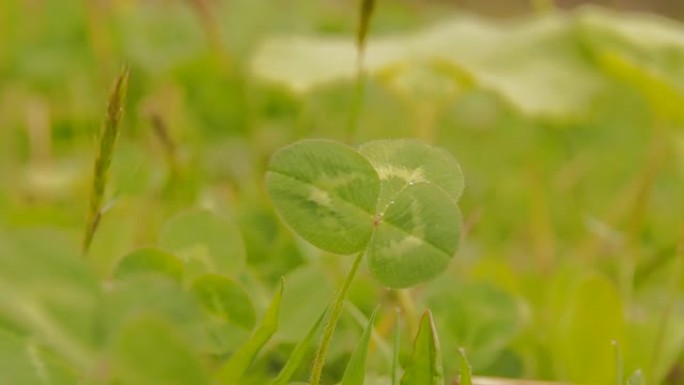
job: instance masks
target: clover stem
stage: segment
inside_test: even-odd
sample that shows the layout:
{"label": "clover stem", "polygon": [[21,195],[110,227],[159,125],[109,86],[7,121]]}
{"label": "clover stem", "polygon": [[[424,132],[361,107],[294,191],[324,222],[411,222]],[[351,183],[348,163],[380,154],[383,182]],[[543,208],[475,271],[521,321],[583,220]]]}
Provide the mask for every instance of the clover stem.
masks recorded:
{"label": "clover stem", "polygon": [[310,385],[319,385],[325,360],[336,326],[341,314],[342,306],[349,288],[355,276],[361,261],[365,253],[365,249],[357,255],[350,270],[345,279],[340,289],[333,300],[332,306],[330,310],[330,316],[327,321],[321,343],[316,353],[311,374]]}

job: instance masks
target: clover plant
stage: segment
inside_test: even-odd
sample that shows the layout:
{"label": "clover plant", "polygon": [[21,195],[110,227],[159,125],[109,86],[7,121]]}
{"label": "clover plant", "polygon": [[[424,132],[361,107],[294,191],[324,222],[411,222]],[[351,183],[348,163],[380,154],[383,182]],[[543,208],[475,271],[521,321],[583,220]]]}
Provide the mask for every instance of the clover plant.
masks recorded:
{"label": "clover plant", "polygon": [[353,266],[333,303],[322,341],[313,366],[311,383],[315,385],[319,383],[325,356],[348,288],[364,256],[372,276],[381,284],[391,288],[406,288],[430,280],[445,270],[458,245],[461,231],[461,216],[457,202],[464,188],[463,176],[459,165],[449,153],[415,140],[400,139],[371,141],[355,148],[342,143],[326,140],[304,140],[282,148],[272,156],[266,175],[266,188],[278,213],[289,227],[306,241],[327,252],[347,255],[357,253]]}

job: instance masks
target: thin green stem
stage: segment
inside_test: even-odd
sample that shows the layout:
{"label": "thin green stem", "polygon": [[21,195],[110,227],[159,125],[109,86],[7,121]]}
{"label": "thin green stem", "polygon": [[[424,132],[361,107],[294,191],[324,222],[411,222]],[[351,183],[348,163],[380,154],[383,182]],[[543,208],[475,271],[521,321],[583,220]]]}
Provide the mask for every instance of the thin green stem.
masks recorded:
{"label": "thin green stem", "polygon": [[394,332],[393,351],[392,370],[391,374],[392,378],[391,383],[393,385],[399,385],[399,368],[400,346],[400,317],[401,311],[397,307],[396,311],[396,315]]}
{"label": "thin green stem", "polygon": [[678,298],[678,288],[681,277],[681,272],[684,265],[684,227],[677,246],[672,274],[668,287],[669,294],[669,298],[662,313],[654,346],[650,364],[650,369],[647,375],[650,377],[648,383],[655,383],[653,376],[655,368],[660,361],[668,330],[674,307]]}
{"label": "thin green stem", "polygon": [[617,341],[613,339],[612,344],[614,348],[615,359],[616,369],[616,385],[623,385],[623,371],[624,373],[623,365],[623,361],[619,345]]}
{"label": "thin green stem", "polygon": [[340,289],[333,300],[330,315],[327,321],[321,343],[316,353],[311,374],[310,385],[319,385],[320,383],[326,356],[338,321],[340,317],[342,308],[346,295],[359,267],[365,251],[365,250],[357,255],[350,270],[345,279]]}
{"label": "thin green stem", "polygon": [[357,52],[357,67],[355,91],[352,102],[349,118],[347,137],[348,142],[352,142],[356,133],[358,130],[360,114],[364,99],[365,87],[365,53],[368,33],[370,29],[370,23],[375,7],[375,0],[361,0],[356,40]]}

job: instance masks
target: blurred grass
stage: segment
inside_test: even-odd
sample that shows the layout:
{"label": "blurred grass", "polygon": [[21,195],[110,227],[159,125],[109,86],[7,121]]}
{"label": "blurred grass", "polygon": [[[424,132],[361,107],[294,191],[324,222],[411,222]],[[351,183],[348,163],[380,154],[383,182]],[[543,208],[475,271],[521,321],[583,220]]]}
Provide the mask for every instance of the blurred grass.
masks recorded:
{"label": "blurred grass", "polygon": [[[613,374],[599,370],[611,365],[610,339],[621,338],[627,374],[641,367],[648,377],[680,384],[684,350],[682,281],[669,285],[672,269],[682,269],[675,252],[684,218],[682,149],[671,145],[681,134],[680,99],[662,97],[677,94],[684,69],[683,49],[668,44],[661,50],[633,46],[590,27],[584,34],[544,40],[553,60],[571,58],[597,72],[606,85],[585,107],[581,117],[543,118],[526,114],[491,90],[471,84],[439,94],[425,84],[444,85],[452,75],[424,68],[405,72],[389,85],[383,76],[367,78],[356,140],[412,136],[426,139],[450,150],[460,162],[468,182],[462,205],[467,232],[462,248],[445,277],[412,292],[419,310],[432,303],[443,344],[448,379],[458,371],[458,347],[466,347],[475,374],[550,379],[596,380]],[[261,181],[268,157],[277,148],[302,137],[345,138],[355,85],[338,81],[300,96],[251,75],[249,64],[264,40],[279,33],[342,36],[353,42],[357,8],[338,1],[126,1],[92,2],[69,0],[9,1],[0,6],[0,230],[52,227],[77,240],[86,216],[90,168],[111,81],[124,61],[131,64],[131,77],[119,145],[113,155],[109,192],[121,196],[116,206],[104,217],[90,249],[99,280],[109,279],[115,263],[132,249],[157,243],[162,226],[183,207],[204,206],[238,223],[245,243],[248,268],[234,277],[248,289],[257,309],[264,309],[280,277],[305,267],[318,279],[340,280],[345,263],[304,246],[279,224],[265,195]],[[463,14],[444,3],[378,2],[369,38],[410,31]],[[350,289],[351,300],[368,314],[378,302],[394,304],[394,300],[360,271],[358,280]],[[340,322],[341,338],[331,348],[331,376],[341,370],[358,336],[356,325]],[[286,351],[293,338],[284,336],[266,347],[275,358],[257,358],[255,372],[277,372],[279,351]],[[658,21],[678,32],[675,40],[683,37],[681,24]],[[319,300],[300,311],[319,315]],[[583,371],[596,352],[602,365]],[[1,317],[0,328],[12,330],[21,328]],[[554,89],[550,94],[564,95],[573,89]],[[643,66],[650,77],[633,77]],[[670,321],[663,324],[661,313],[667,310]],[[467,50],[480,48],[466,41]]]}

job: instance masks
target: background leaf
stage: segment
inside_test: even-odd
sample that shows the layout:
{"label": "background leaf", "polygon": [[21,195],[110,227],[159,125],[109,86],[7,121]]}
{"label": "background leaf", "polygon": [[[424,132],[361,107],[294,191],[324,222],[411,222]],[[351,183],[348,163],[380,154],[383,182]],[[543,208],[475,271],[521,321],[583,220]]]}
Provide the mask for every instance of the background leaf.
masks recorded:
{"label": "background leaf", "polygon": [[72,369],[64,362],[46,350],[29,337],[20,337],[0,328],[0,370],[3,381],[13,385],[27,385],[42,384],[69,385],[77,382],[78,373]]}
{"label": "background leaf", "polygon": [[114,345],[115,371],[118,377],[127,384],[136,385],[146,385],[154,383],[174,385],[201,385],[210,383],[205,369],[191,345],[180,332],[162,318],[152,315],[141,315],[130,320],[121,330]]}
{"label": "background leaf", "polygon": [[[409,34],[376,38],[369,41],[365,61],[368,72],[389,81],[408,70],[442,63],[453,81],[467,87],[472,85],[495,92],[525,115],[537,117],[571,117],[583,114],[589,104],[606,86],[605,82],[585,58],[584,54],[576,42],[576,36],[571,21],[553,13],[542,16],[508,23],[504,27],[476,17],[465,17],[443,23]],[[253,57],[252,70],[258,77],[286,85],[303,94],[328,83],[352,80],[354,75],[354,45],[346,40],[327,37],[301,37],[289,36],[275,38],[264,43]]]}
{"label": "background leaf", "polygon": [[24,230],[0,234],[0,318],[11,325],[12,329],[31,334],[36,341],[49,347],[61,357],[77,367],[83,368],[90,364],[92,351],[99,345],[98,334],[98,313],[100,309],[101,292],[96,280],[81,261],[77,246],[60,232],[45,230]]}
{"label": "background leaf", "polygon": [[583,278],[575,284],[567,307],[564,311],[563,322],[559,323],[558,338],[553,354],[568,380],[594,385],[606,384],[614,379],[614,361],[611,340],[621,341],[624,337],[624,325],[622,319],[622,304],[619,296],[613,284],[602,276],[594,275]]}
{"label": "background leaf", "polygon": [[[440,344],[445,356],[460,356],[459,348],[467,349],[469,362],[480,371],[493,365],[500,359],[505,346],[511,343],[521,332],[522,322],[517,303],[507,292],[487,283],[481,282],[474,283],[457,281],[452,278],[443,277],[427,284],[421,300],[434,314],[434,321],[440,331]],[[445,363],[447,375],[456,375],[460,369],[459,360],[450,360]]]}
{"label": "background leaf", "polygon": [[117,265],[114,275],[117,278],[122,278],[129,275],[144,274],[159,274],[167,276],[178,281],[182,281],[184,267],[182,262],[173,255],[152,247],[148,247],[133,251],[122,258]]}
{"label": "background leaf", "polygon": [[193,260],[204,267],[205,271],[219,273],[234,276],[244,268],[246,258],[243,241],[236,225],[230,221],[223,219],[210,211],[202,209],[195,209],[181,213],[169,220],[162,230],[160,236],[160,246],[164,249],[168,250],[181,257],[186,259],[186,264]]}
{"label": "background leaf", "polygon": [[211,274],[201,276],[194,280],[191,286],[191,290],[197,297],[203,306],[212,313],[224,319],[248,330],[252,329],[255,323],[255,317],[253,305],[247,293],[237,284],[228,278],[223,276]]}

